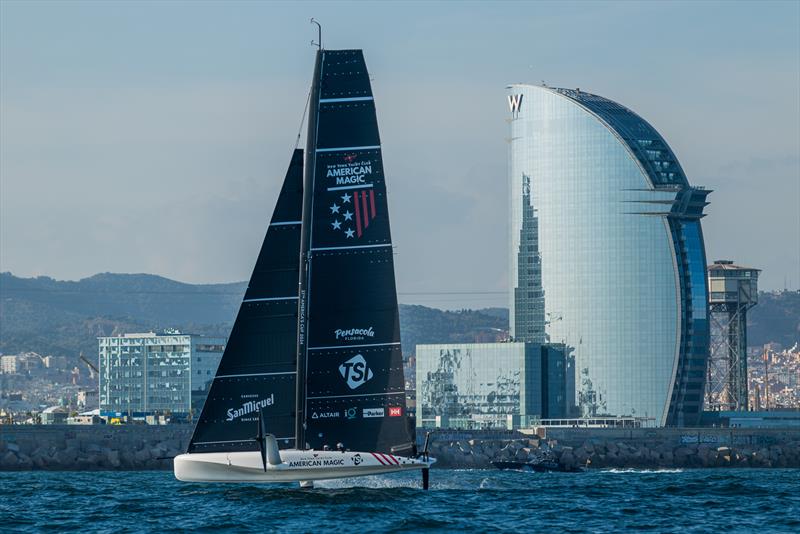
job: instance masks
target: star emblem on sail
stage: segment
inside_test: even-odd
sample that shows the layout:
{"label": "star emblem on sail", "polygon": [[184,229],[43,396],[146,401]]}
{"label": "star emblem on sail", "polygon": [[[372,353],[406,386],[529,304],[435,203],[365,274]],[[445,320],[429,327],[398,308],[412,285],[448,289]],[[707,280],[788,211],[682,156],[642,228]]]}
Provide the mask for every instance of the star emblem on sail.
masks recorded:
{"label": "star emblem on sail", "polygon": [[[345,193],[336,197],[329,208],[331,213],[334,217],[330,224],[333,230],[340,230],[344,232],[347,238],[361,237],[372,221],[376,216],[376,211],[375,194],[373,189],[362,189],[351,192],[353,194]],[[343,227],[342,224],[348,222],[355,225],[355,230],[350,226]],[[342,209],[346,210],[344,212],[340,211]],[[340,220],[340,215],[344,220]],[[337,203],[341,201],[341,205]]]}

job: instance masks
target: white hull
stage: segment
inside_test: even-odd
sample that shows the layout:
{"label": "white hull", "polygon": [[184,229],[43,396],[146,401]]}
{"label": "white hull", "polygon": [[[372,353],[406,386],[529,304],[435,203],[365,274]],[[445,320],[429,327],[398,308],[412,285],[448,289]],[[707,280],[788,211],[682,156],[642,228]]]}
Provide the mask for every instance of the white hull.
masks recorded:
{"label": "white hull", "polygon": [[174,473],[178,480],[190,482],[236,482],[275,483],[320,480],[373,475],[428,468],[433,462],[387,454],[362,452],[314,451],[282,450],[280,454],[281,463],[272,464],[267,463],[266,472],[259,452],[201,453],[182,454],[174,458]]}

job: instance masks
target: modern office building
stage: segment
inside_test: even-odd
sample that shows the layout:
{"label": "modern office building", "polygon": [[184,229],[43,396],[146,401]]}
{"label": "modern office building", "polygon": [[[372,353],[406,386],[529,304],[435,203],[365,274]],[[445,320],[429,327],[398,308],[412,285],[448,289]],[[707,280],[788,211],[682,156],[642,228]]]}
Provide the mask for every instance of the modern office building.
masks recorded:
{"label": "modern office building", "polygon": [[539,335],[551,343],[563,343],[575,362],[575,401],[583,417],[621,416],[651,419],[658,425],[687,425],[697,423],[701,410],[709,342],[709,324],[705,254],[700,221],[709,191],[690,185],[676,157],[660,134],[636,113],[611,100],[581,91],[528,85],[508,86],[510,117],[509,167],[511,227],[509,264],[513,287],[510,298],[512,336],[517,340]]}
{"label": "modern office building", "polygon": [[530,426],[542,419],[568,417],[570,413],[569,399],[575,397],[572,389],[574,369],[565,357],[563,347],[519,342],[494,343],[416,345],[417,426],[471,429],[494,428],[514,428]]}
{"label": "modern office building", "polygon": [[170,414],[174,417],[188,417],[190,413],[199,413],[222,356],[226,342],[226,338],[208,337],[173,332],[159,335],[154,333],[135,333],[99,338],[99,404],[101,415],[106,417],[123,416],[143,418],[149,415]]}

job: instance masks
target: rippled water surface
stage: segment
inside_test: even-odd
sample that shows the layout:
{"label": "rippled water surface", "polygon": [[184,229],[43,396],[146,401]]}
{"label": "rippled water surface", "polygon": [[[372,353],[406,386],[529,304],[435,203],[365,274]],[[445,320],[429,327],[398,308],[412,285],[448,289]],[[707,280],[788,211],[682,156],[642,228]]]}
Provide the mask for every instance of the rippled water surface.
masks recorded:
{"label": "rippled water surface", "polygon": [[224,532],[276,531],[291,532],[327,532],[348,530],[357,532],[472,531],[516,531],[531,529],[580,532],[595,531],[646,530],[657,532],[800,532],[800,470],[718,470],[655,471],[609,470],[576,474],[441,470],[432,471],[431,491],[421,491],[418,478],[407,474],[317,483],[317,489],[302,490],[294,486],[185,484],[176,481],[169,472],[57,472],[0,473],[0,532],[23,532],[78,530],[86,532],[171,532],[189,530]]}

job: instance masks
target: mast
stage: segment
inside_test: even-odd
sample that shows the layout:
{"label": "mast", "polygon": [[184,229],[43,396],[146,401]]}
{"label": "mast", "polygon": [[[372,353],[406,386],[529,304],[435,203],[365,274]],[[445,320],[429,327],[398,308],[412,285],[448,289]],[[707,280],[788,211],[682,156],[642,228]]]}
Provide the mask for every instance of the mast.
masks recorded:
{"label": "mast", "polygon": [[316,57],[309,104],[309,114],[303,178],[304,191],[309,192],[303,196],[300,253],[298,318],[297,359],[296,418],[295,422],[296,450],[307,449],[305,436],[306,424],[305,401],[306,393],[307,343],[308,298],[310,287],[310,264],[309,260],[313,205],[313,186],[316,158],[316,145],[321,71],[324,52],[320,44]]}

